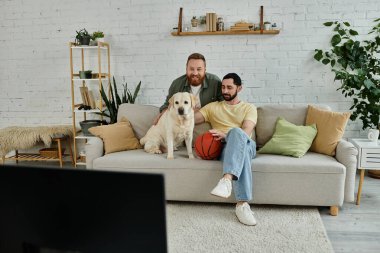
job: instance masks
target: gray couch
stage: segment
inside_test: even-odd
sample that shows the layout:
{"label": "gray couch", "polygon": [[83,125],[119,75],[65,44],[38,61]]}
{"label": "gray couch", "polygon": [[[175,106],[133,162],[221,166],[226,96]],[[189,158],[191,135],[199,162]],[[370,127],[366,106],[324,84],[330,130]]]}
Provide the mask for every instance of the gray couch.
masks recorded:
{"label": "gray couch", "polygon": [[[331,215],[338,215],[338,207],[342,205],[344,201],[353,203],[356,169],[356,161],[357,149],[350,143],[341,139],[336,149],[336,156],[332,157],[317,153],[309,152],[301,158],[267,154],[258,154],[252,163],[253,179],[253,198],[252,203],[259,204],[330,206]],[[136,172],[164,173],[165,177],[165,188],[167,200],[172,200],[206,202],[235,202],[233,195],[227,200],[210,195],[210,191],[216,184],[222,175],[221,161],[209,161],[197,159],[189,160],[184,147],[174,153],[175,160],[167,160],[165,155],[155,155],[146,153],[143,149],[118,152],[104,155],[103,150],[103,141],[95,136],[86,145],[86,160],[88,169]],[[270,139],[273,134],[277,117],[281,116],[294,124],[301,125],[305,123],[307,108],[306,104],[277,104],[258,107],[258,120],[254,136],[258,147],[262,146]],[[124,104],[119,108],[118,119],[125,115],[130,121],[138,139],[145,135],[158,111],[158,107],[142,105]],[[204,124],[196,127],[197,134],[206,130],[208,126]]]}

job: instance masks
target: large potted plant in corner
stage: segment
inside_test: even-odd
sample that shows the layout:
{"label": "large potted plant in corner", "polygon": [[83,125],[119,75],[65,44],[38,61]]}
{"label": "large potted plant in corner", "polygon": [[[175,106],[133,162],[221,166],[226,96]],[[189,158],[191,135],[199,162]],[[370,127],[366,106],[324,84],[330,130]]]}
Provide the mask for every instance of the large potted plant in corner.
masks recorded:
{"label": "large potted plant in corner", "polygon": [[348,96],[353,98],[353,106],[349,109],[353,111],[350,119],[355,121],[358,117],[363,123],[363,130],[369,128],[378,128],[380,109],[380,59],[378,54],[380,51],[380,19],[375,20],[376,23],[369,34],[375,34],[370,39],[362,41],[356,40],[355,36],[359,33],[350,28],[349,22],[327,22],[323,24],[326,26],[334,26],[334,34],[331,39],[331,49],[324,51],[320,49],[315,49],[316,52],[314,58],[326,65],[330,64],[331,68],[335,75],[335,80],[338,80],[342,83],[339,89],[346,98]]}
{"label": "large potted plant in corner", "polygon": [[124,84],[122,84],[123,88],[122,98],[120,98],[119,94],[118,94],[116,82],[114,76],[113,79],[113,89],[111,84],[110,86],[110,97],[109,99],[104,89],[103,85],[101,85],[101,89],[100,92],[103,100],[106,106],[107,111],[103,111],[96,114],[98,114],[109,118],[110,120],[110,124],[116,123],[117,121],[117,116],[118,110],[120,105],[124,103],[130,103],[134,104],[140,90],[141,84],[141,80],[136,87],[134,92],[133,93],[129,90],[127,86],[127,82]]}
{"label": "large potted plant in corner", "polygon": [[358,32],[350,28],[350,23],[346,22],[327,22],[323,24],[328,27],[333,26],[333,35],[331,39],[331,48],[325,51],[320,49],[315,49],[315,53],[314,58],[324,64],[330,66],[335,75],[335,80],[340,81],[341,85],[338,89],[346,97],[352,97],[353,103],[350,109],[352,112],[350,119],[355,121],[358,117],[361,121],[363,130],[370,128],[378,128],[380,116],[380,60],[379,56],[380,50],[380,18],[373,21],[376,23],[369,33],[368,39],[360,41],[356,39]]}

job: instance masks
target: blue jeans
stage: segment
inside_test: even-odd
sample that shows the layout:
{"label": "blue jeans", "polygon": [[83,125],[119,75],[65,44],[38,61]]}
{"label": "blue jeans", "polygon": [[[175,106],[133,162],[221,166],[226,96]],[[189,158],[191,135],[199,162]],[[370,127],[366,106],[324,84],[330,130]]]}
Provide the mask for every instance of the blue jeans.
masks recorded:
{"label": "blue jeans", "polygon": [[250,201],[252,198],[252,173],[251,168],[252,160],[256,155],[256,143],[240,128],[232,128],[227,134],[225,139],[226,143],[219,159],[223,162],[223,174],[232,174],[234,178],[233,181],[233,186],[235,197],[237,201]]}

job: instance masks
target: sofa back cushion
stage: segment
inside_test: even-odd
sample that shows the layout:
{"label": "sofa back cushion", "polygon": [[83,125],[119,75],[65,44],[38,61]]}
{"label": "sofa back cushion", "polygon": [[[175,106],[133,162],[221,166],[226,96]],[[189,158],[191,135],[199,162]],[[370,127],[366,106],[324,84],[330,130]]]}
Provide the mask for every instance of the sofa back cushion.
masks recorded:
{"label": "sofa back cushion", "polygon": [[159,111],[159,107],[149,105],[145,105],[133,104],[126,103],[119,106],[118,116],[117,121],[119,122],[123,116],[127,118],[131,124],[136,136],[140,140],[144,136],[148,130],[152,125],[154,118],[158,115]]}
{"label": "sofa back cushion", "polygon": [[[305,125],[308,107],[308,104],[270,104],[257,107],[258,117],[256,128],[256,137],[257,147],[261,147],[271,139],[275,130],[276,123],[278,118],[281,117],[293,124],[298,125]],[[319,108],[327,110],[331,110],[329,106],[323,105],[314,105]]]}

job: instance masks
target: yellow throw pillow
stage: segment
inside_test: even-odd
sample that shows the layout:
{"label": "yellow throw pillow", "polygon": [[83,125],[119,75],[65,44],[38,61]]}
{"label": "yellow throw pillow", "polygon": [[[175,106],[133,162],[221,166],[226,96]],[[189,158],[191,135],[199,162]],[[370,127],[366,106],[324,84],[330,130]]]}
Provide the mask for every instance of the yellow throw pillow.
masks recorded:
{"label": "yellow throw pillow", "polygon": [[320,109],[316,107],[309,105],[306,120],[306,125],[316,124],[317,128],[317,134],[311,146],[310,151],[311,151],[328,155],[333,156],[335,155],[335,150],[338,143],[341,139],[344,133],[345,128],[351,113],[345,112],[346,113],[334,112]]}
{"label": "yellow throw pillow", "polygon": [[138,139],[136,138],[130,123],[124,116],[120,122],[115,123],[115,124],[99,126],[90,128],[89,132],[96,136],[100,137],[104,143],[105,154],[121,151],[137,149],[143,148],[140,144]]}

